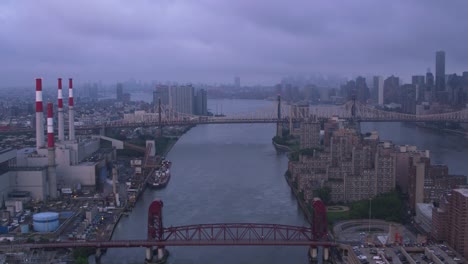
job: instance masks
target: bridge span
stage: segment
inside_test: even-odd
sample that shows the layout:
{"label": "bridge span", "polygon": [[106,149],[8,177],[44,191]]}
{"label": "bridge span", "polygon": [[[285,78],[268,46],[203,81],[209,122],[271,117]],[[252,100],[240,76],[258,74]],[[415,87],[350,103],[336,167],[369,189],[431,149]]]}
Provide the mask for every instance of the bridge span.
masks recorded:
{"label": "bridge span", "polygon": [[114,248],[141,247],[146,248],[146,259],[150,262],[153,258],[153,248],[157,249],[158,259],[164,259],[166,246],[304,246],[309,247],[312,255],[316,256],[317,248],[324,250],[328,253],[328,248],[339,246],[338,242],[329,240],[326,218],[326,210],[324,204],[319,200],[315,200],[311,205],[314,210],[314,216],[310,227],[275,224],[247,223],[233,223],[201,224],[164,227],[162,213],[163,201],[156,200],[151,203],[148,211],[147,240],[141,240],[84,241],[67,241],[53,242],[19,243],[12,242],[0,245],[0,251],[20,251],[30,249],[48,249],[89,247],[98,249],[97,257],[101,249]]}
{"label": "bridge span", "polygon": [[[119,128],[161,126],[182,126],[208,124],[231,124],[254,123],[277,123],[301,122],[312,117],[318,120],[323,121],[333,117],[361,122],[445,122],[468,123],[468,109],[445,113],[429,114],[411,114],[385,111],[353,100],[341,105],[298,106],[294,105],[282,105],[279,97],[278,102],[276,106],[272,106],[252,112],[242,113],[226,117],[212,116],[206,116],[202,117],[184,113],[177,112],[167,106],[159,106],[159,113],[150,113],[131,118],[112,121],[108,121],[85,125],[77,125],[75,130],[95,130],[109,128]],[[9,126],[0,128],[0,133],[33,132],[34,128],[24,127],[20,127]]]}

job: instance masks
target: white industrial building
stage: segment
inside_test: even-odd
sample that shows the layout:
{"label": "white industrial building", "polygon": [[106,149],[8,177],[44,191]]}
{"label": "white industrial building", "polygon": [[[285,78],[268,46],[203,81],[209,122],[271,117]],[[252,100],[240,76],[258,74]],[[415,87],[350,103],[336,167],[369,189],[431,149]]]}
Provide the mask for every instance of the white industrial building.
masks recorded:
{"label": "white industrial building", "polygon": [[[44,137],[42,107],[42,80],[38,79],[36,83],[36,148],[26,148],[18,150],[12,149],[0,149],[0,196],[7,198],[14,191],[29,192],[33,200],[44,200],[58,197],[62,189],[74,189],[78,187],[95,187],[99,180],[99,176],[107,172],[109,163],[115,158],[115,149],[100,149],[100,137],[76,138],[74,134],[74,124],[70,121],[69,136],[65,139],[63,121],[63,114],[59,115],[59,140],[55,145],[53,130],[53,117],[51,109],[48,119],[48,146],[44,145]],[[59,113],[63,112],[61,100],[61,79],[59,79]],[[70,97],[69,104],[73,105],[73,93],[69,91]],[[70,78],[70,91],[72,88],[72,83]],[[73,111],[73,107],[68,110]],[[73,118],[73,113],[69,114]]]}

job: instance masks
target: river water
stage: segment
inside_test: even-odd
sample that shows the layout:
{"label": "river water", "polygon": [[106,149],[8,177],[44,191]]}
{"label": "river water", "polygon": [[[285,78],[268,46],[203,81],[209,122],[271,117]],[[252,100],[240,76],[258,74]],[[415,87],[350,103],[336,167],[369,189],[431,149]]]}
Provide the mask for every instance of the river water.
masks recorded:
{"label": "river water", "polygon": [[[277,154],[271,143],[271,139],[275,132],[275,124],[238,124],[236,125],[202,125],[195,127],[181,137],[167,156],[173,163],[171,181],[164,190],[146,190],[130,215],[121,219],[116,228],[113,239],[146,239],[147,208],[154,199],[162,199],[164,203],[163,214],[164,227],[205,223],[243,222],[297,225],[308,225],[297,204],[283,176],[287,168],[287,157],[283,154]],[[422,149],[430,149],[433,162],[448,164],[452,174],[468,174],[468,167],[464,163],[468,154],[468,141],[458,136],[453,136],[401,123],[369,123],[361,125],[363,132],[375,130],[379,131],[382,139],[391,140],[398,144],[413,144]],[[210,263],[236,264],[241,263],[307,263],[307,248],[297,247],[168,247],[171,254],[168,262],[173,264]],[[223,107],[223,114],[251,111],[257,108],[263,108],[275,102],[252,100],[209,100],[209,108],[214,109]],[[102,259],[102,263],[143,263],[145,251],[142,247],[131,249],[109,249]]]}
{"label": "river water", "polygon": [[[164,203],[163,214],[163,225],[168,226],[208,223],[272,223],[294,225],[308,225],[297,204],[294,196],[290,190],[283,175],[287,169],[287,157],[283,154],[277,154],[270,140],[276,131],[274,124],[239,124],[237,125],[203,125],[195,127],[181,137],[166,157],[173,162],[171,180],[166,188],[162,190],[147,189],[129,216],[122,218],[116,228],[113,239],[146,239],[147,208],[154,199],[162,199]],[[307,247],[167,247],[171,254],[169,263],[179,264],[200,263],[237,263],[307,263]],[[232,100],[210,100],[209,108],[216,109],[216,104],[220,112],[221,104],[225,114],[248,111],[274,104],[270,101]],[[133,249],[109,249],[102,259],[102,263],[143,263],[145,251],[142,247]]]}

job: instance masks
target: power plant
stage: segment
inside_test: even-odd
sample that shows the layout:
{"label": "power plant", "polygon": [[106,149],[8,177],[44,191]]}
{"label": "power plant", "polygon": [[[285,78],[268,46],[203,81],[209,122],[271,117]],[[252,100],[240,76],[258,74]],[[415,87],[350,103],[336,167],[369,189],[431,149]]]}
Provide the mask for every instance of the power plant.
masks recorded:
{"label": "power plant", "polygon": [[17,197],[14,199],[21,199],[25,202],[32,199],[38,201],[59,198],[63,193],[71,194],[73,190],[84,188],[94,191],[96,187],[107,175],[111,173],[109,164],[115,159],[115,149],[103,149],[100,145],[100,140],[98,136],[75,137],[73,85],[73,80],[69,78],[68,101],[68,139],[64,130],[65,125],[62,86],[62,79],[58,78],[58,140],[55,142],[53,106],[51,102],[47,103],[47,147],[45,146],[43,104],[42,88],[43,90],[42,78],[35,79],[36,87],[36,147],[19,149],[0,149],[0,167],[2,171],[0,175],[0,196],[9,197]]}

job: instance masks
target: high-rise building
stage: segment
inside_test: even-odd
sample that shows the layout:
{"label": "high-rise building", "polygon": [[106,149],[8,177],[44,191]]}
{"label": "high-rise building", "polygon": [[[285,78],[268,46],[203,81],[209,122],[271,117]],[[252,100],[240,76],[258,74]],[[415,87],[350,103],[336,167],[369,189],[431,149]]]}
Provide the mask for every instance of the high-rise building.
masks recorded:
{"label": "high-rise building", "polygon": [[363,77],[360,76],[356,78],[356,91],[357,93],[356,98],[359,102],[366,103],[369,98],[369,89],[367,86],[366,81],[367,80]]}
{"label": "high-rise building", "polygon": [[380,105],[383,105],[384,103],[384,81],[382,76],[374,76],[373,81],[373,88],[374,98],[376,102]]}
{"label": "high-rise building", "polygon": [[400,96],[399,90],[400,86],[399,82],[399,78],[392,75],[393,76],[388,77],[384,82],[384,102],[385,104],[394,103],[400,103]]}
{"label": "high-rise building", "polygon": [[123,101],[123,85],[122,83],[118,83],[116,89],[116,97],[117,101]]}
{"label": "high-rise building", "polygon": [[196,93],[195,97],[194,98],[194,114],[198,115],[205,116],[208,114],[207,107],[207,91],[203,89],[199,89]]}
{"label": "high-rise building", "polygon": [[169,88],[169,107],[173,110],[180,113],[193,114],[194,109],[193,105],[194,97],[194,88],[190,85],[183,86],[173,86]]}
{"label": "high-rise building", "polygon": [[468,189],[453,189],[449,198],[448,222],[448,242],[450,246],[465,257],[468,257],[468,193]]}
{"label": "high-rise building", "polygon": [[436,91],[445,91],[445,82],[446,84],[445,75],[445,52],[443,51],[437,51],[436,54],[436,74],[435,79],[436,87]]}
{"label": "high-rise building", "polygon": [[435,85],[434,76],[430,71],[429,69],[426,74],[426,84],[429,90],[433,90],[432,89],[434,86]]}
{"label": "high-rise building", "polygon": [[416,98],[418,101],[423,100],[424,100],[425,79],[425,76],[423,75],[416,75],[412,76],[412,85],[414,85],[416,90]]}
{"label": "high-rise building", "polygon": [[234,85],[236,88],[240,88],[241,84],[240,81],[240,77],[238,76],[237,75],[234,79]]}
{"label": "high-rise building", "polygon": [[402,106],[402,110],[404,113],[415,114],[416,114],[416,107],[417,93],[417,89],[415,85],[411,84],[406,84],[400,87],[400,89],[401,96],[400,97],[400,101]]}
{"label": "high-rise building", "polygon": [[161,99],[161,104],[164,105],[169,105],[169,87],[165,85],[158,85],[153,92],[153,101],[154,111],[158,113],[159,99]]}

